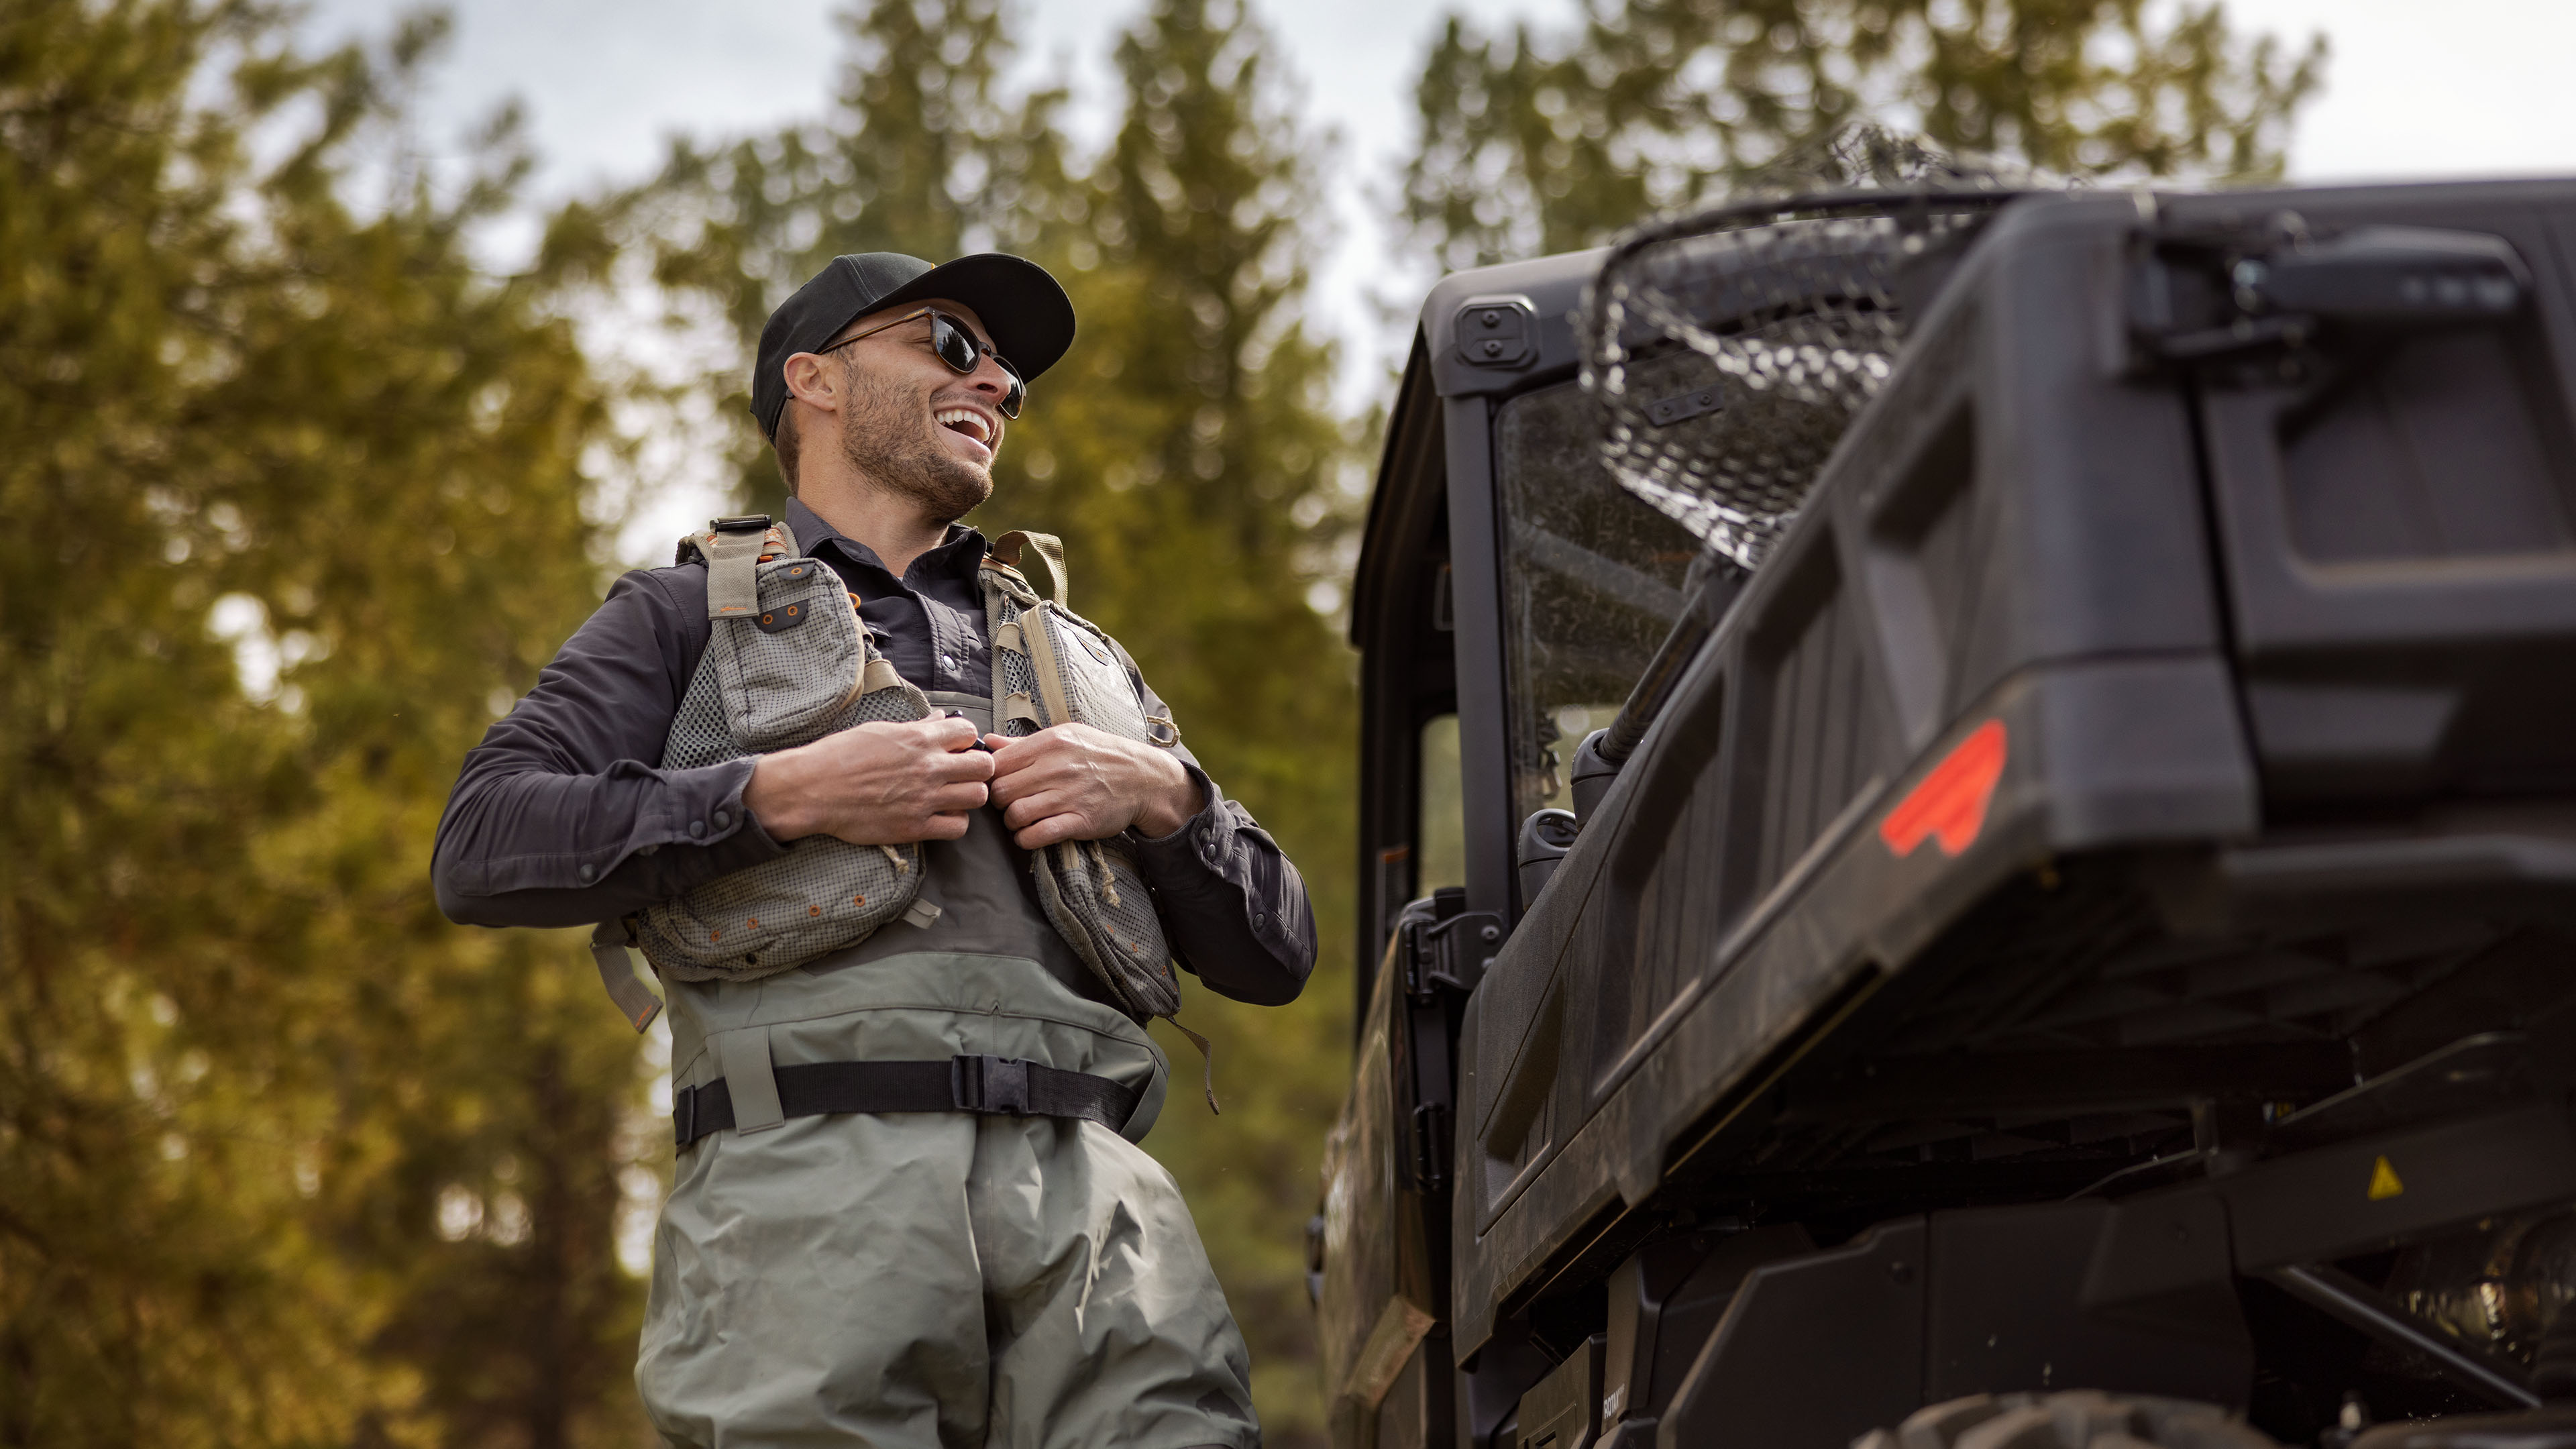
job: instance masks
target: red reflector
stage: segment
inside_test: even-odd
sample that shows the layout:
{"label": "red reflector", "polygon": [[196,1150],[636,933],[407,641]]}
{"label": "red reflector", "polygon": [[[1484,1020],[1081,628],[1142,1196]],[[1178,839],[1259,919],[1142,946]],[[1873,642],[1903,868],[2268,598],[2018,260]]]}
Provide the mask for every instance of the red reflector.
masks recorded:
{"label": "red reflector", "polygon": [[2007,754],[2006,730],[2001,720],[1989,720],[1969,735],[1887,814],[1878,830],[1884,843],[1899,857],[1910,855],[1927,837],[1935,839],[1945,854],[1956,856],[1974,841],[1981,829],[1991,796],[1999,781]]}

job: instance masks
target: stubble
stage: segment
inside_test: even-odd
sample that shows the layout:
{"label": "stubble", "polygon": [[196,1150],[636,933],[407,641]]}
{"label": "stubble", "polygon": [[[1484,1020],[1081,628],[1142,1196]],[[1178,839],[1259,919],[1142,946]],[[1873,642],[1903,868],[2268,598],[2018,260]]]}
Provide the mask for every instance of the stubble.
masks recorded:
{"label": "stubble", "polygon": [[940,430],[916,395],[879,381],[855,366],[847,368],[850,404],[840,433],[845,459],[859,475],[920,506],[928,514],[944,522],[954,522],[989,498],[993,485],[989,469],[950,454],[936,435]]}

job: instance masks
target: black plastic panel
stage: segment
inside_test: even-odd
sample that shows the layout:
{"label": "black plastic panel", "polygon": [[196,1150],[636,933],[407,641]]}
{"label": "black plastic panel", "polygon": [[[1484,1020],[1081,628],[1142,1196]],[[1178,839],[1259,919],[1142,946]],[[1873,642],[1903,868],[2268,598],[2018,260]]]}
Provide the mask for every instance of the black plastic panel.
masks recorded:
{"label": "black plastic panel", "polygon": [[[2345,1040],[2437,997],[2471,940],[2508,940],[2554,888],[2550,840],[2576,823],[2555,771],[2576,759],[2576,569],[2558,337],[2571,313],[2542,216],[2569,188],[2413,188],[2297,196],[2315,227],[2384,210],[2418,220],[2488,206],[2547,276],[2539,310],[2479,342],[2441,335],[2350,362],[2360,379],[2291,419],[2269,383],[2136,375],[2127,362],[2120,284],[2142,216],[2127,197],[2037,198],[2001,216],[1919,328],[1892,382],[1844,440],[1803,516],[1744,592],[1521,923],[1470,1010],[1462,1048],[1457,1349],[1471,1355],[1502,1315],[1607,1274],[1657,1194],[1808,1193],[1898,1158],[1938,1167],[1963,1194],[2064,1193],[2192,1128],[2172,1087],[2139,1110],[2077,1111],[2078,1071],[2056,1120],[1885,1121],[1774,1130],[1780,1089],[1890,1052],[2125,1051],[2153,1081],[2157,1052]],[[1954,845],[1881,834],[1899,805],[1988,727],[2002,753],[1976,824]],[[1914,971],[1923,954],[2001,887],[2077,876],[2087,859],[2110,860],[2100,896],[2040,889],[2016,928],[2049,948]],[[2406,801],[2525,799],[2523,823],[2300,814],[2318,799],[2377,808]],[[2245,1083],[2322,1085],[2306,1056],[2245,1061]],[[2366,920],[2396,908],[2458,936],[2402,940]],[[2339,476],[2355,493],[2349,513],[2328,505]]]}

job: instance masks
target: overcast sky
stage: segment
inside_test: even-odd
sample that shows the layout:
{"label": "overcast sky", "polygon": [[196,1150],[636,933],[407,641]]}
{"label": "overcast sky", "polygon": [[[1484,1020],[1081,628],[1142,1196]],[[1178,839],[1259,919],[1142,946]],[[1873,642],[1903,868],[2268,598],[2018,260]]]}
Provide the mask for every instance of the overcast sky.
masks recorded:
{"label": "overcast sky", "polygon": [[[821,113],[834,89],[842,44],[831,0],[449,0],[458,22],[452,48],[424,96],[428,142],[455,136],[507,96],[524,100],[543,162],[534,191],[541,202],[650,171],[671,132],[726,136]],[[2559,0],[2228,0],[2240,30],[2269,30],[2296,41],[2323,30],[2333,48],[2325,93],[2307,112],[2291,146],[2291,171],[2298,180],[2576,172],[2576,2]],[[1459,8],[1489,24],[1560,24],[1577,10],[1572,0],[1251,0],[1285,51],[1312,127],[1341,135],[1338,159],[1327,171],[1337,237],[1315,298],[1322,323],[1352,347],[1345,391],[1355,403],[1403,341],[1367,304],[1372,293],[1409,305],[1428,281],[1395,266],[1380,204],[1410,140],[1409,91],[1441,15]],[[1021,54],[1032,75],[1068,73],[1077,91],[1076,138],[1094,142],[1105,133],[1115,98],[1108,57],[1119,33],[1143,9],[1143,0],[1019,0]],[[305,27],[317,43],[381,32],[400,8],[383,0],[316,0]]]}

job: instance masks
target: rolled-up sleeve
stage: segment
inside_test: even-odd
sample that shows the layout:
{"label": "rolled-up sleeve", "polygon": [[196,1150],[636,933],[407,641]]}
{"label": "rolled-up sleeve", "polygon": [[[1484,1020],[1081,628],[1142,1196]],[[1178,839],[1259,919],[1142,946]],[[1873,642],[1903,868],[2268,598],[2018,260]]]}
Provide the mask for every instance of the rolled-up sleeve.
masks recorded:
{"label": "rolled-up sleeve", "polygon": [[667,770],[655,767],[706,630],[662,571],[629,573],[541,674],[535,688],[470,751],[439,827],[433,870],[439,906],[455,922],[491,926],[570,926],[613,919],[784,852],[750,817],[741,800],[755,763],[746,758],[697,769]]}
{"label": "rolled-up sleeve", "polygon": [[[1309,900],[1299,872],[1272,836],[1239,804],[1227,798],[1184,746],[1175,749],[1205,802],[1199,814],[1170,835],[1152,838],[1130,835],[1130,849],[1142,874],[1156,895],[1160,916],[1177,960],[1219,994],[1254,1004],[1277,1005],[1295,1000],[1312,970],[1317,954],[1317,938]],[[1120,651],[1151,713],[1169,720],[1170,710]]]}

